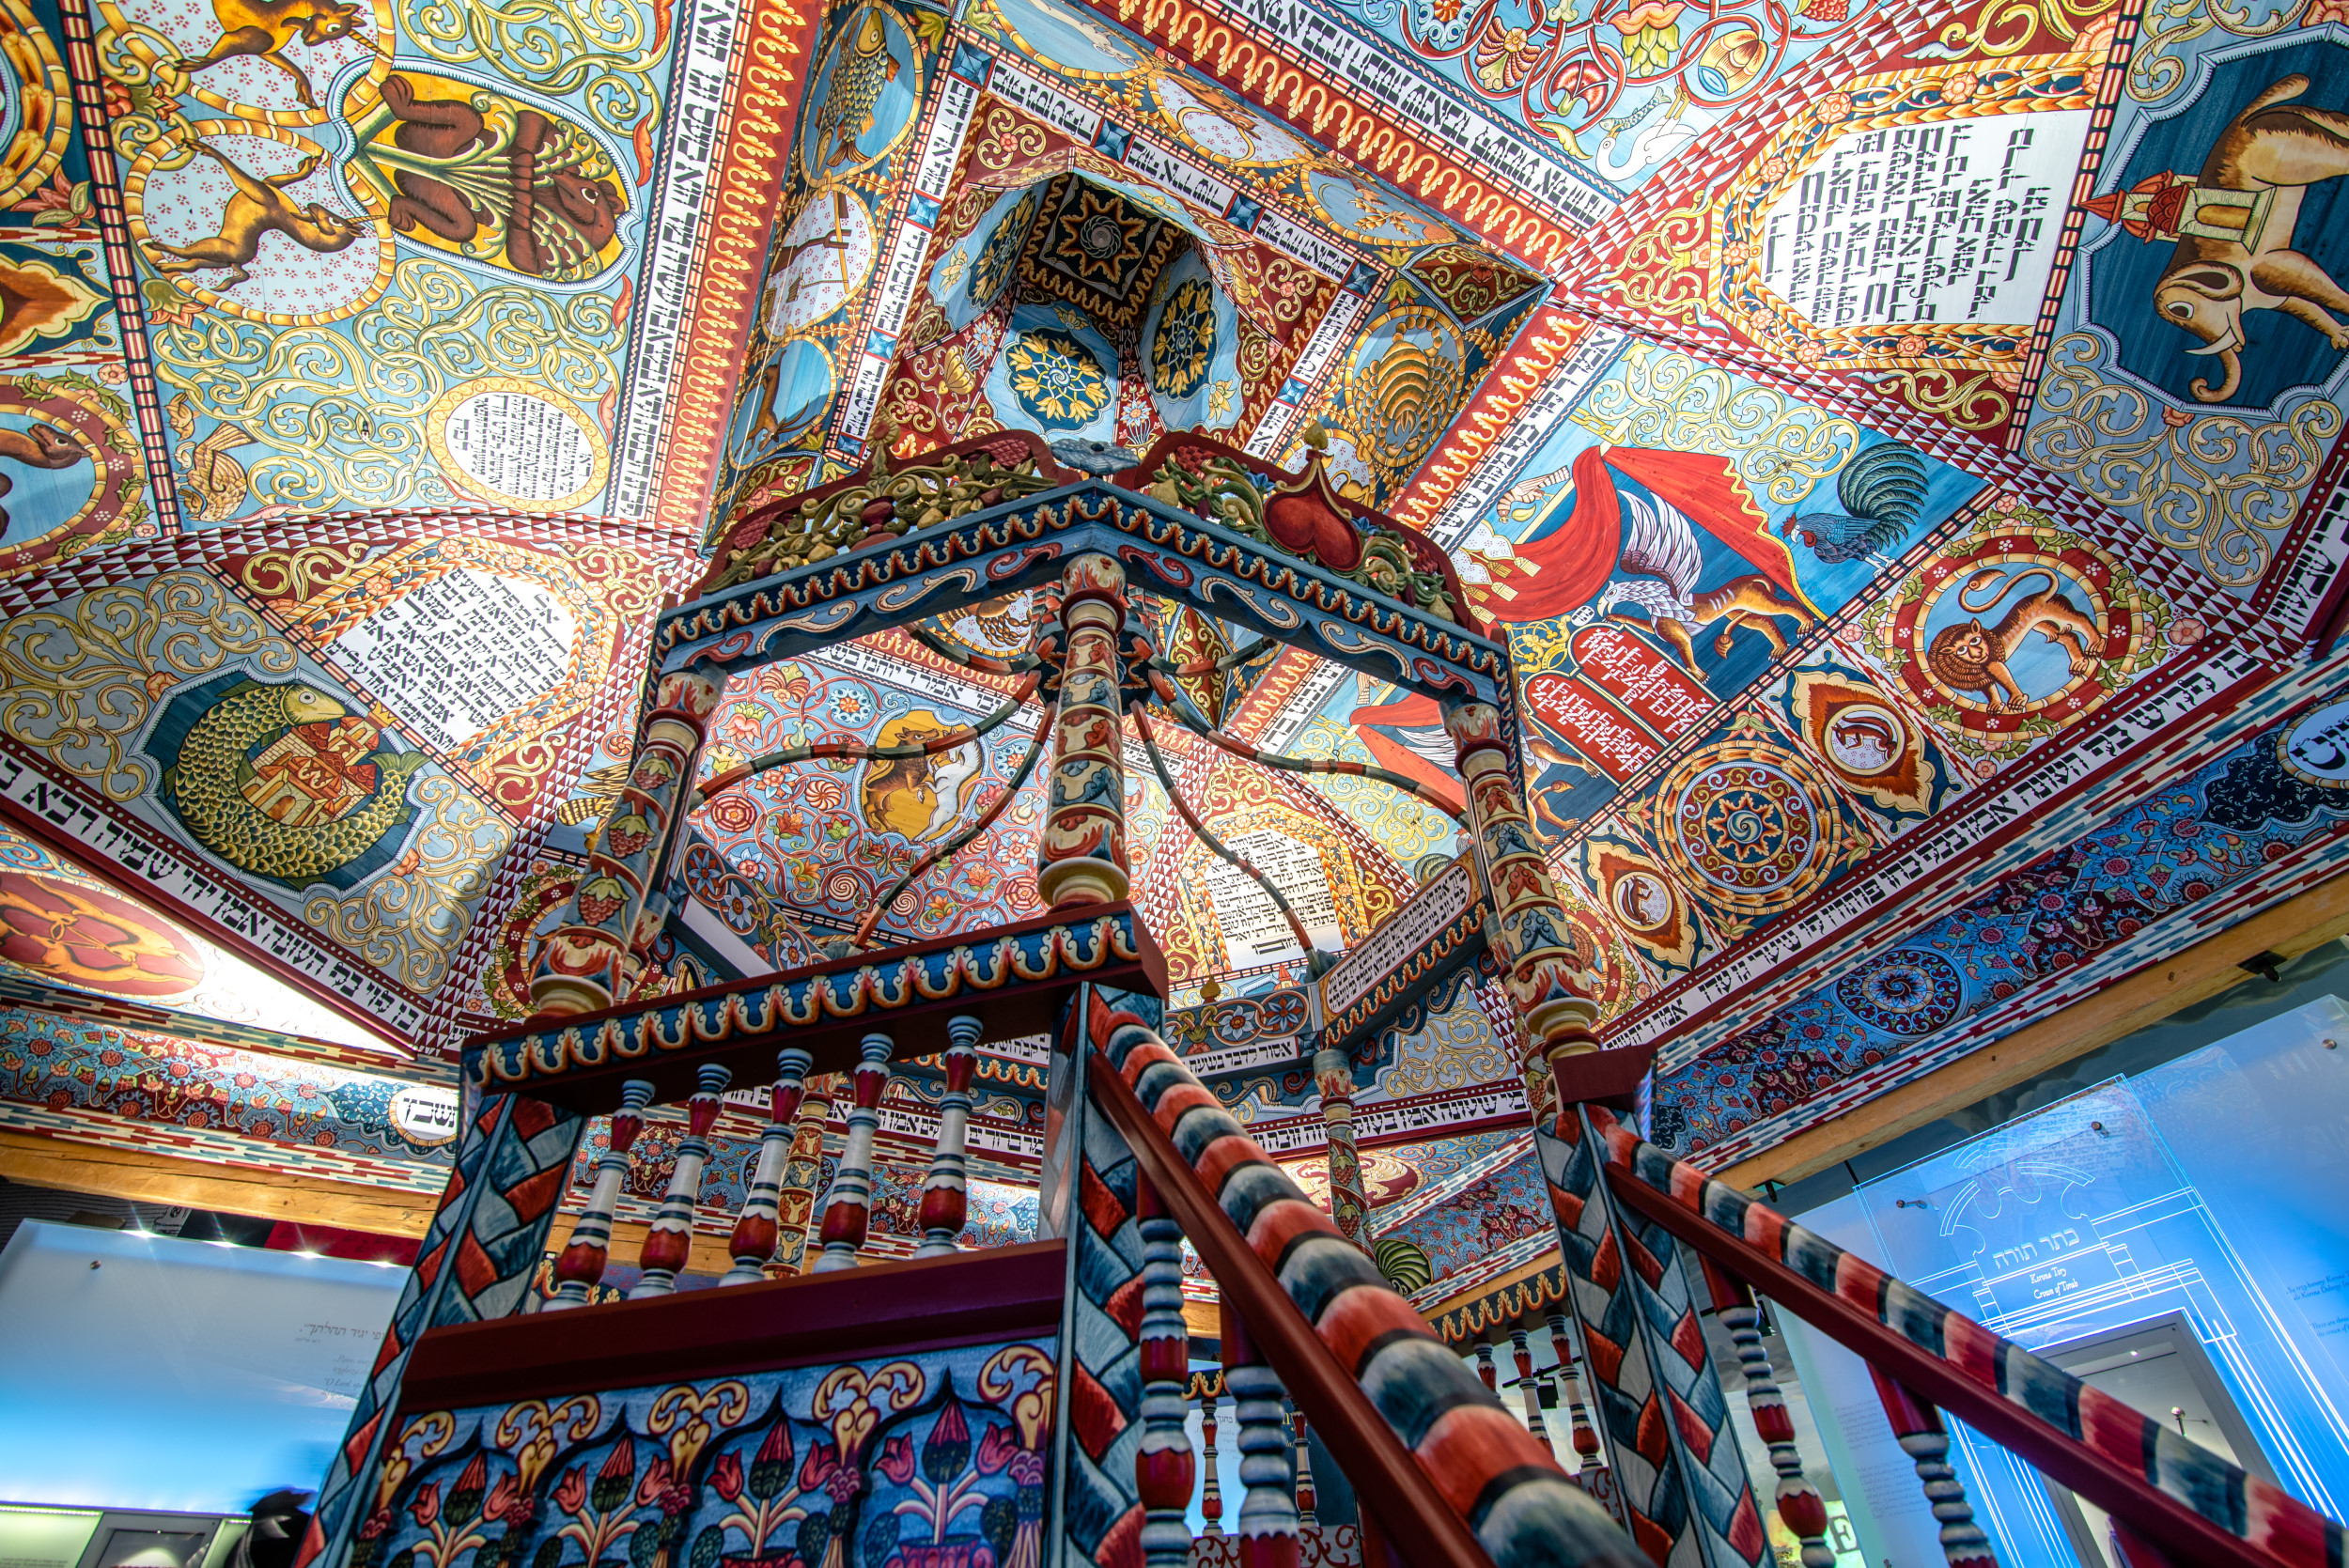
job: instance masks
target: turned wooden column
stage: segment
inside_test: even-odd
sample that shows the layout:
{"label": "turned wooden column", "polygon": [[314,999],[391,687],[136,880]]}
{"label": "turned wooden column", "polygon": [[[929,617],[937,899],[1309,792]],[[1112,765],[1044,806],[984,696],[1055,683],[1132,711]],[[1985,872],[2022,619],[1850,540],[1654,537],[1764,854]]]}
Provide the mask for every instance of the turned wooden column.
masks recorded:
{"label": "turned wooden column", "polygon": [[975,1049],[983,1026],[978,1017],[960,1014],[948,1021],[950,1044],[944,1055],[945,1091],[941,1102],[940,1127],[935,1153],[923,1185],[920,1212],[925,1236],[913,1254],[918,1257],[954,1254],[967,1218],[966,1141],[972,1100],[970,1088],[975,1066]]}
{"label": "turned wooden column", "polygon": [[1538,1383],[1533,1374],[1532,1354],[1527,1332],[1523,1327],[1513,1327],[1510,1330],[1514,1360],[1518,1374],[1516,1385],[1524,1400],[1526,1423],[1531,1434],[1548,1447],[1548,1436],[1541,1412]]}
{"label": "turned wooden column", "polygon": [[812,1272],[808,1243],[820,1192],[823,1153],[832,1105],[839,1087],[838,1074],[824,1074],[806,1079],[780,1185],[777,1202],[778,1235],[774,1262],[779,1274],[791,1275]]}
{"label": "turned wooden column", "polygon": [[646,1236],[640,1257],[642,1277],[629,1294],[631,1300],[661,1296],[674,1292],[676,1277],[689,1263],[698,1193],[709,1154],[708,1136],[722,1105],[722,1095],[731,1078],[729,1068],[707,1063],[697,1069],[697,1091],[689,1102],[688,1136],[679,1142],[672,1179],[660,1210]]}
{"label": "turned wooden column", "polygon": [[1186,1517],[1197,1472],[1187,1429],[1188,1331],[1182,1313],[1181,1271],[1182,1232],[1147,1177],[1137,1174],[1136,1210],[1143,1250],[1141,1315],[1139,1328],[1140,1416],[1143,1431],[1136,1453],[1137,1491],[1145,1512],[1139,1538],[1144,1561],[1153,1568],[1188,1568],[1193,1542]]}
{"label": "turned wooden column", "polygon": [[1872,1365],[1870,1372],[1897,1443],[1908,1453],[1939,1529],[1938,1537],[1949,1568],[1998,1568],[1997,1557],[1986,1535],[1977,1522],[1963,1483],[1947,1458],[1952,1440],[1937,1407],[1913,1394]]}
{"label": "turned wooden column", "polygon": [[1327,1140],[1327,1159],[1331,1218],[1343,1234],[1367,1253],[1372,1250],[1368,1220],[1371,1207],[1364,1186],[1353,1126],[1353,1082],[1350,1063],[1343,1050],[1324,1049],[1316,1052],[1313,1062]]}
{"label": "turned wooden column", "polygon": [[1524,1026],[1528,1063],[1596,1048],[1595,1006],[1579,983],[1567,942],[1569,925],[1527,808],[1517,763],[1502,735],[1500,713],[1489,705],[1470,702],[1453,706],[1445,715],[1446,731],[1455,745],[1459,772],[1466,785],[1470,822],[1484,853],[1504,966],[1502,985]]}
{"label": "turned wooden column", "polygon": [[648,897],[675,836],[678,816],[691,806],[687,791],[727,676],[723,667],[698,663],[658,677],[623,787],[593,837],[586,869],[571,897],[561,925],[536,944],[529,988],[535,1016],[571,1016],[608,1007],[629,995],[644,951],[657,934],[658,916],[647,919]]}
{"label": "turned wooden column", "polygon": [[1792,1418],[1777,1382],[1758,1329],[1759,1313],[1750,1289],[1705,1258],[1703,1270],[1719,1320],[1729,1333],[1743,1370],[1751,1416],[1779,1477],[1774,1499],[1781,1522],[1799,1539],[1802,1568],[1834,1568],[1836,1554],[1824,1541],[1828,1518],[1823,1496],[1806,1475],[1795,1437]]}
{"label": "turned wooden column", "polygon": [[1218,1464],[1218,1429],[1222,1380],[1220,1373],[1201,1374],[1192,1385],[1199,1390],[1203,1442],[1202,1508],[1205,1536],[1223,1535],[1223,1507]]}
{"label": "turned wooden column", "polygon": [[1569,1341],[1564,1315],[1551,1312],[1547,1321],[1563,1386],[1562,1390],[1569,1414],[1572,1448],[1579,1457],[1579,1470],[1586,1474],[1605,1467],[1598,1455],[1601,1448],[1600,1436],[1591,1423],[1584,1399],[1573,1347]]}
{"label": "turned wooden column", "polygon": [[[1699,1298],[1678,1244],[1625,1222],[1608,1188],[1591,1105],[1634,1095],[1650,1053],[1600,1051],[1595,1029],[1598,1008],[1573,953],[1574,931],[1530,818],[1515,741],[1491,704],[1448,698],[1445,723],[1455,747],[1471,824],[1489,885],[1502,990],[1517,1022],[1530,1112],[1569,1285],[1568,1302],[1581,1326],[1609,1323],[1623,1353],[1595,1371],[1600,1409],[1620,1453],[1635,1444],[1647,1461],[1631,1472],[1614,1471],[1627,1524],[1657,1559],[1703,1568],[1757,1568],[1767,1546],[1747,1532],[1732,1535],[1731,1522],[1754,1505],[1742,1452],[1712,1412],[1726,1411],[1710,1359],[1690,1360],[1677,1347],[1694,1330]],[[1679,1398],[1676,1421],[1633,1432],[1631,1416],[1669,1390]],[[1648,1269],[1601,1265],[1628,1254],[1637,1234],[1653,1263]]]}
{"label": "turned wooden column", "polygon": [[1127,898],[1131,879],[1124,823],[1125,784],[1118,639],[1126,613],[1124,570],[1113,559],[1089,553],[1070,560],[1063,579],[1062,627],[1065,659],[1038,854],[1037,888],[1044,904],[1055,909],[1093,903],[1116,902]]}
{"label": "turned wooden column", "polygon": [[622,1108],[612,1115],[606,1152],[598,1160],[589,1199],[552,1270],[557,1290],[540,1310],[552,1311],[589,1305],[608,1265],[611,1226],[618,1196],[630,1165],[630,1152],[643,1126],[642,1112],[655,1088],[648,1080],[631,1079],[622,1085]]}
{"label": "turned wooden column", "polygon": [[804,1075],[813,1059],[806,1050],[787,1047],[778,1052],[778,1076],[770,1090],[770,1122],[762,1133],[760,1149],[742,1211],[734,1229],[729,1247],[735,1265],[721,1280],[722,1286],[754,1282],[765,1278],[765,1265],[774,1254],[780,1230],[778,1206],[798,1110],[803,1097]]}
{"label": "turned wooden column", "polygon": [[1281,1378],[1265,1361],[1231,1301],[1222,1302],[1221,1337],[1226,1386],[1234,1396],[1242,1498],[1236,1528],[1242,1568],[1297,1568],[1299,1551],[1298,1514],[1293,1490],[1293,1471]]}
{"label": "turned wooden column", "polygon": [[1301,1409],[1296,1409],[1292,1405],[1290,1411],[1295,1473],[1294,1491],[1300,1529],[1317,1527],[1317,1499],[1312,1474],[1307,1419]]}

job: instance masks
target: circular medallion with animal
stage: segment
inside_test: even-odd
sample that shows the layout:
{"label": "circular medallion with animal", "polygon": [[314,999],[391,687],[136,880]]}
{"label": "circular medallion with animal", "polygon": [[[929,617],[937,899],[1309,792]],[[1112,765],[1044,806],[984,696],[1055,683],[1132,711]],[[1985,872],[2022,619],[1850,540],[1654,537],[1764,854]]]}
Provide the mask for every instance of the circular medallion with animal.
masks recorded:
{"label": "circular medallion with animal", "polygon": [[145,475],[135,437],[131,434],[129,400],[94,386],[29,373],[0,379],[0,575],[12,574],[54,557],[73,539],[105,539],[128,530],[127,509],[145,494]]}
{"label": "circular medallion with animal", "polygon": [[1628,928],[1643,933],[1659,930],[1670,924],[1677,910],[1670,887],[1654,872],[1634,868],[1616,877],[1610,890],[1610,902],[1618,920]]}
{"label": "circular medallion with animal", "polygon": [[163,708],[145,745],[163,768],[155,798],[196,841],[232,865],[300,891],[318,882],[347,890],[391,861],[420,809],[409,797],[410,782],[430,760],[335,696],[301,682],[265,683],[233,671],[180,689]]}
{"label": "circular medallion with animal", "polygon": [[2095,708],[2108,692],[2102,676],[2109,663],[2130,659],[2144,639],[2148,626],[2133,582],[2103,553],[2050,528],[1995,533],[1936,562],[1921,574],[1917,596],[1901,605],[1888,630],[1906,685],[1929,705],[1954,709],[1963,727],[1986,735],[2016,732],[2028,722],[2061,728]]}
{"label": "circular medallion with animal", "polygon": [[[921,843],[942,835],[956,826],[979,786],[986,760],[978,741],[968,741],[916,756],[873,762],[863,785],[862,800],[865,819],[872,828]],[[926,708],[894,717],[881,724],[874,741],[878,748],[908,747],[938,742],[957,728]]]}
{"label": "circular medallion with animal", "polygon": [[1819,729],[1824,750],[1836,768],[1847,775],[1864,778],[1885,773],[1900,763],[1909,745],[1904,722],[1884,705],[1861,701],[1840,704],[1824,720]]}

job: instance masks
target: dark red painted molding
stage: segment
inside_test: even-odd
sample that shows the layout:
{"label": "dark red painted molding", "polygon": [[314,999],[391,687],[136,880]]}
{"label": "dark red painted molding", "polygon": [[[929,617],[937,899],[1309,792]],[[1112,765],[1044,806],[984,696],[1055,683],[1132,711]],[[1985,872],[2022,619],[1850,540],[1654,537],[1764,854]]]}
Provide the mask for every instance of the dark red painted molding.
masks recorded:
{"label": "dark red painted molding", "polygon": [[479,1406],[526,1398],[623,1389],[897,1352],[1059,1333],[1066,1272],[1066,1244],[1057,1240],[738,1286],[688,1291],[659,1298],[434,1328],[421,1337],[401,1383],[402,1412]]}
{"label": "dark red painted molding", "polygon": [[1658,1048],[1657,1044],[1601,1048],[1552,1059],[1551,1068],[1561,1099],[1567,1104],[1596,1103],[1627,1114],[1635,1109],[1637,1094],[1652,1066]]}

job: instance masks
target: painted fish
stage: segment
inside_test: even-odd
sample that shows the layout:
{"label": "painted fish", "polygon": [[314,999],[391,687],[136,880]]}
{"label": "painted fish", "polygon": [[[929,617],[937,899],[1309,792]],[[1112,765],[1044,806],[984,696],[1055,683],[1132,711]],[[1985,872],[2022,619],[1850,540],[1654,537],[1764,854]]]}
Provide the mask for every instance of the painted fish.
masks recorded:
{"label": "painted fish", "polygon": [[287,820],[303,813],[272,814],[252,799],[258,779],[266,795],[269,781],[259,767],[284,738],[305,725],[324,728],[352,716],[340,702],[311,688],[244,681],[228,689],[192,726],[180,747],[178,762],[163,774],[163,797],[202,844],[240,867],[298,886],[322,878],[357,859],[412,813],[405,799],[407,780],[430,759],[421,752],[395,753],[377,748],[379,737],[362,730],[344,750],[365,744],[364,761],[339,753],[303,759],[348,794],[365,797],[315,820]]}

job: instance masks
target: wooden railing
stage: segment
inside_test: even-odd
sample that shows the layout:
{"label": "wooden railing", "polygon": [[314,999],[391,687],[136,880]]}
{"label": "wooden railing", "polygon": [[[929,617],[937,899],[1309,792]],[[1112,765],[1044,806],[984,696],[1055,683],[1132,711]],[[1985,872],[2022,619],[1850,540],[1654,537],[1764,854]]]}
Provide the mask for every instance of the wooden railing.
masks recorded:
{"label": "wooden railing", "polygon": [[[812,1273],[855,1267],[868,1236],[874,1139],[896,1047],[892,1034],[874,1029],[863,1034],[847,1110],[848,1141],[821,1205],[821,1232],[806,1239],[822,1245]],[[735,1265],[718,1281],[723,1287],[758,1282],[776,1255],[782,1186],[812,1060],[809,1052],[793,1045],[776,1052],[776,1073],[769,1091],[770,1119],[728,1248]],[[948,1022],[939,1133],[922,1191],[923,1257],[954,1254],[968,1213],[965,1154],[975,1049],[984,1025],[975,1015],[956,1015]],[[635,1300],[670,1294],[690,1255],[694,1216],[709,1151],[708,1138],[732,1076],[726,1066],[706,1063],[697,1067],[697,1091],[688,1102],[688,1136],[679,1142],[672,1181],[640,1253],[641,1277],[629,1295]],[[649,1079],[627,1079],[586,1204],[553,1268],[554,1293],[546,1305],[549,1312],[584,1306],[596,1298],[608,1264],[613,1220],[631,1148],[656,1088]]]}
{"label": "wooden railing", "polygon": [[[1173,1218],[1216,1277],[1230,1341],[1261,1353],[1354,1486],[1366,1566],[1397,1559],[1417,1568],[1503,1561],[1644,1562],[1626,1537],[1556,1467],[1548,1446],[1527,1431],[1247,1135],[1152,1029],[1095,1001],[1089,1096],[1131,1148],[1149,1189],[1145,1206]],[[1743,1362],[1750,1407],[1777,1475],[1776,1510],[1811,1563],[1830,1563],[1827,1507],[1806,1472],[1759,1330],[1757,1295],[1847,1347],[1870,1365],[1894,1436],[1914,1463],[1952,1568],[1994,1568],[1997,1559],[1950,1461],[1944,1409],[2108,1514],[2131,1568],[2339,1568],[2349,1560],[2349,1532],[2313,1509],[1653,1145],[1600,1105],[1567,1109],[1557,1134],[1600,1140],[1607,1180],[1620,1205],[1695,1251],[1713,1309]],[[1489,1526],[1513,1481],[1551,1539],[1498,1541]],[[1475,1430],[1439,1435],[1447,1419]]]}
{"label": "wooden railing", "polygon": [[[2110,1515],[2131,1568],[2338,1568],[2349,1558],[2349,1531],[2297,1499],[1773,1211],[1763,1203],[1645,1142],[1615,1114],[1593,1105],[1582,1112],[1604,1145],[1606,1178],[1618,1202],[1696,1251],[1704,1262],[1716,1306],[1735,1337],[1751,1312],[1750,1290],[1843,1345],[1871,1366],[1895,1436],[1913,1459],[1942,1529],[1942,1546],[1953,1568],[1994,1560],[1945,1456],[1949,1440],[1937,1410],[1946,1410]],[[1765,1430],[1780,1466],[1781,1515],[1805,1542],[1807,1561],[1826,1519],[1804,1509],[1798,1465],[1791,1477],[1772,1431]],[[1561,1135],[1580,1135],[1571,1108],[1560,1125]],[[1766,1420],[1764,1398],[1755,1397],[1757,1425]]]}
{"label": "wooden railing", "polygon": [[1153,1194],[1215,1274],[1227,1322],[1225,1336],[1262,1355],[1353,1486],[1365,1539],[1364,1562],[1383,1568],[1386,1548],[1415,1568],[1485,1568],[1493,1561],[1637,1568],[1646,1561],[1601,1506],[1588,1497],[1328,1218],[1244,1131],[1158,1034],[1130,1013],[1112,1013],[1096,996],[1088,1024],[1096,1053],[1086,1081],[1092,1102],[1124,1138]]}

